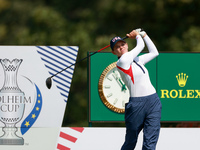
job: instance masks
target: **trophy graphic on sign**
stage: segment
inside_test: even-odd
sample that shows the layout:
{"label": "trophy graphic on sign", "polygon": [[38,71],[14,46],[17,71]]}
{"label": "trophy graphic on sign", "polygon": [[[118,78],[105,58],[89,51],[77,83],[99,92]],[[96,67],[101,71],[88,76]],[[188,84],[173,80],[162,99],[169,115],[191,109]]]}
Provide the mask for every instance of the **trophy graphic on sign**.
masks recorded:
{"label": "trophy graphic on sign", "polygon": [[22,59],[14,59],[11,61],[7,59],[0,59],[0,61],[3,67],[4,73],[4,84],[0,91],[0,121],[5,124],[2,130],[4,133],[0,138],[0,145],[22,145],[24,144],[24,140],[23,138],[16,135],[17,129],[16,124],[21,120],[24,113],[25,106],[24,99],[24,92],[21,91],[18,86],[17,81],[17,74],[19,67],[22,62]]}

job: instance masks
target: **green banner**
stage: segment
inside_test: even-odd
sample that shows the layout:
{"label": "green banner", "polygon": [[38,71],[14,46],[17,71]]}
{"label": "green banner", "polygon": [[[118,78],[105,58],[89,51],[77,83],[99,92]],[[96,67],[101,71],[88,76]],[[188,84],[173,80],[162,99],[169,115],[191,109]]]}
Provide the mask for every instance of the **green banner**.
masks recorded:
{"label": "green banner", "polygon": [[200,79],[199,81],[200,70],[197,68],[200,63],[200,53],[161,53],[157,59],[158,60],[157,67],[157,92],[161,100],[162,104],[162,121],[200,121]]}
{"label": "green banner", "polygon": [[[145,65],[149,72],[151,81],[157,92],[160,98],[162,105],[162,116],[161,121],[200,121],[200,81],[199,77],[200,73],[200,69],[197,68],[200,63],[200,53],[160,53],[159,56],[147,64]],[[101,75],[107,66],[117,61],[117,57],[111,53],[97,53],[89,59],[88,67],[89,69],[88,73],[89,79],[89,122],[102,121],[124,121],[124,113],[120,113],[113,111],[112,106],[105,104],[99,94],[99,80]]]}

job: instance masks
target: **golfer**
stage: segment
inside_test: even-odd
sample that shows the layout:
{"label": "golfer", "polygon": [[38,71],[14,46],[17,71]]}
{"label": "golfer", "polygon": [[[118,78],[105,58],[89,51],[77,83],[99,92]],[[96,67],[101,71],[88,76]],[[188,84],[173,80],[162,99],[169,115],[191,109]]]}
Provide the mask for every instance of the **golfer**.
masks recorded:
{"label": "golfer", "polygon": [[[128,50],[128,44],[120,37],[114,37],[110,42],[111,49],[113,54],[117,55],[118,59],[117,63],[117,67],[122,79],[128,88],[130,93],[129,101],[125,106],[125,118],[126,130],[125,141],[121,149],[122,150],[133,150],[137,144],[138,135],[142,129],[144,134],[143,139],[143,145],[142,150],[155,150],[159,135],[160,129],[161,110],[162,106],[159,98],[157,94],[155,89],[151,83],[149,76],[148,70],[146,69],[144,65],[156,57],[158,53],[157,49],[154,44],[146,33],[145,31],[141,31],[141,29],[137,29],[130,32],[127,36],[132,39],[136,39],[136,47],[129,51]],[[144,42],[146,43],[149,53],[138,56],[145,46]]]}

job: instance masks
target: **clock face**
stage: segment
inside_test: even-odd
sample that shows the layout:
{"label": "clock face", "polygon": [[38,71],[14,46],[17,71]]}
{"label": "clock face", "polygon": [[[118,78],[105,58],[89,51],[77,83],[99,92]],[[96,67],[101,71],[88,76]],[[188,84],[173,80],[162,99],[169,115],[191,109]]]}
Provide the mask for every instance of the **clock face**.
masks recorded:
{"label": "clock face", "polygon": [[122,80],[116,66],[116,62],[114,62],[107,67],[105,68],[100,77],[99,82],[99,94],[104,104],[110,109],[116,112],[120,113],[124,113],[125,109],[125,103],[127,103],[129,99],[129,92],[127,87],[123,81]]}

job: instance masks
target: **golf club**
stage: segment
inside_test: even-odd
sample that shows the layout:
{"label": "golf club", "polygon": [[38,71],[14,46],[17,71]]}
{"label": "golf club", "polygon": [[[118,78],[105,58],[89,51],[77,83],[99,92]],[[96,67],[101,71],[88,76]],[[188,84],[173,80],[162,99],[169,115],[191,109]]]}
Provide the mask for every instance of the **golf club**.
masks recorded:
{"label": "golf club", "polygon": [[[48,89],[50,89],[52,85],[52,78],[65,70],[69,68],[82,61],[97,53],[111,46],[109,45],[106,46],[101,49],[100,49],[97,51],[91,54],[84,58],[83,58],[75,63],[70,65],[70,66],[67,67],[62,70],[51,76],[46,79],[46,85]],[[121,38],[124,40],[128,38],[127,36],[125,37]]]}

